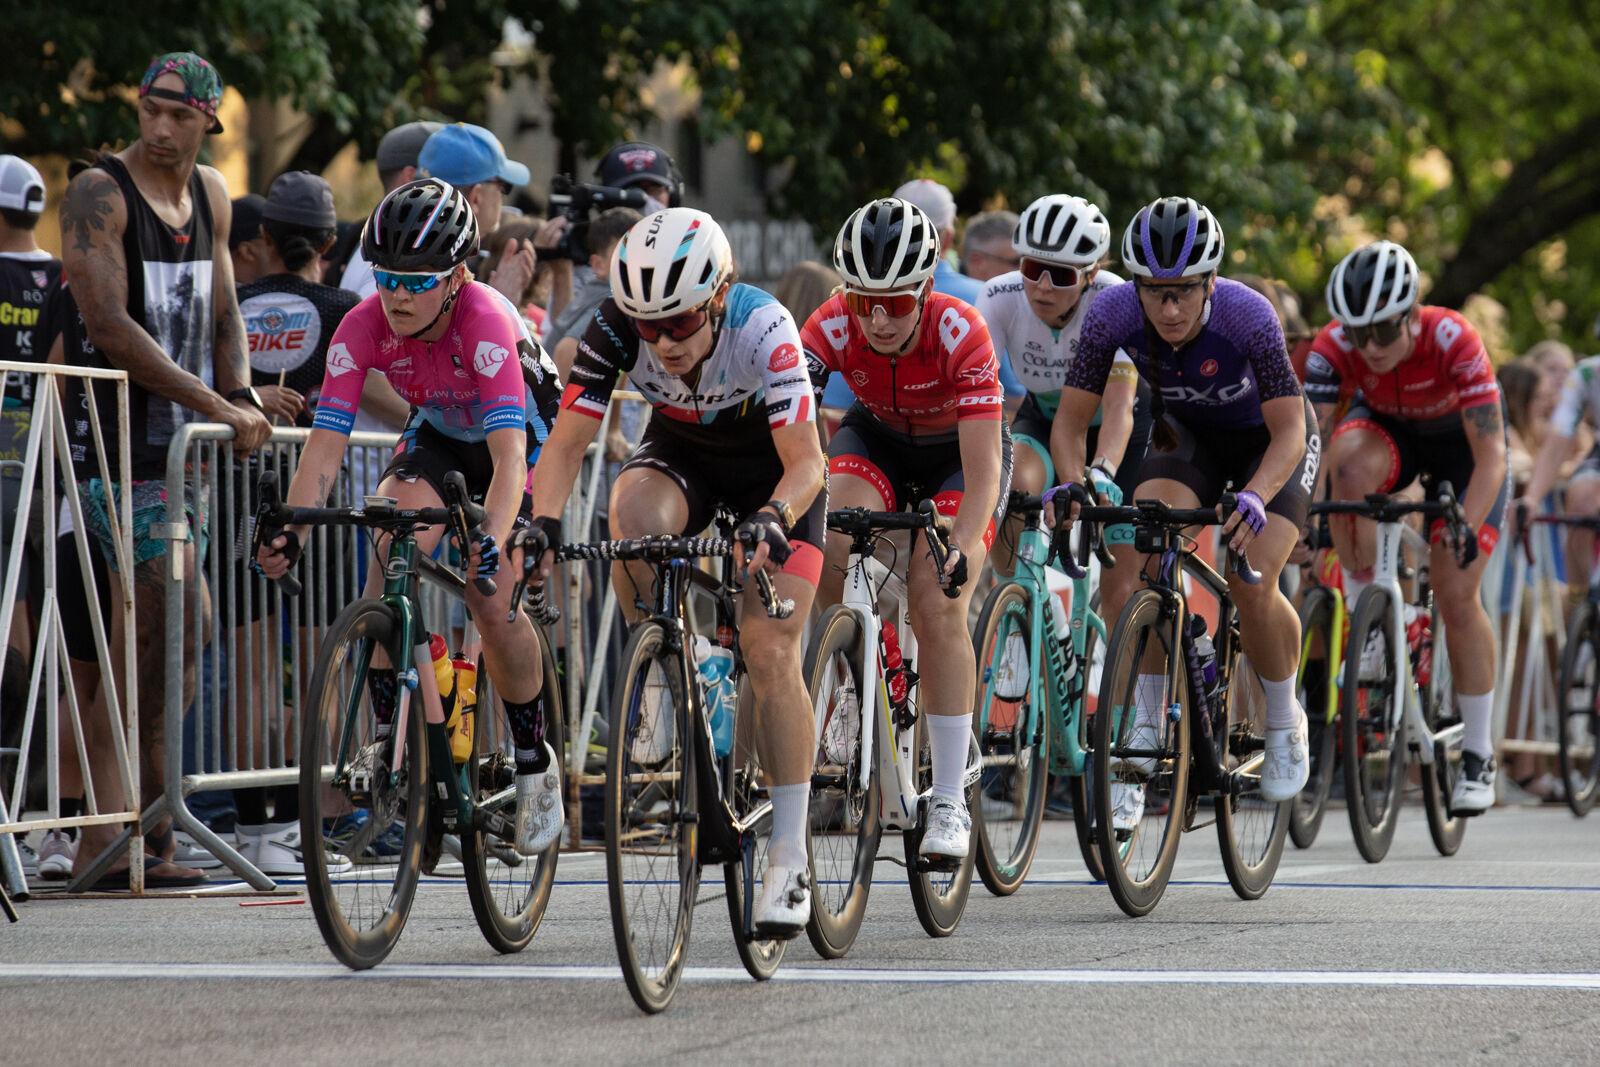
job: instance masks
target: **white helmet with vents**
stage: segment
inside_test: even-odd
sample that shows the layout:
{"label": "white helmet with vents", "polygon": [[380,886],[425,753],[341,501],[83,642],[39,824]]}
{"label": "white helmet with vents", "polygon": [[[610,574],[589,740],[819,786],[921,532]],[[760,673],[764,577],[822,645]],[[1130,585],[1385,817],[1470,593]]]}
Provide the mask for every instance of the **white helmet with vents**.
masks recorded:
{"label": "white helmet with vents", "polygon": [[1109,223],[1100,209],[1083,198],[1064,194],[1049,194],[1034,201],[1022,213],[1013,236],[1013,249],[1022,256],[1084,268],[1092,267],[1103,259],[1109,249],[1111,234]]}
{"label": "white helmet with vents", "polygon": [[857,291],[880,292],[911,289],[933,276],[940,254],[938,234],[932,222],[922,209],[906,200],[888,197],[870,202],[852,213],[839,233],[834,248],[834,265],[848,287]]}
{"label": "white helmet with vents", "polygon": [[707,213],[693,208],[675,207],[654,213],[636,223],[619,241],[608,272],[613,297],[619,308],[629,316],[645,320],[671,317],[697,308],[708,302],[734,273],[732,250],[720,225]]}
{"label": "white helmet with vents", "polygon": [[1325,294],[1330,313],[1345,327],[1360,327],[1397,317],[1415,305],[1419,290],[1419,271],[1410,253],[1399,244],[1385,240],[1371,243],[1353,251],[1340,261],[1331,274]]}

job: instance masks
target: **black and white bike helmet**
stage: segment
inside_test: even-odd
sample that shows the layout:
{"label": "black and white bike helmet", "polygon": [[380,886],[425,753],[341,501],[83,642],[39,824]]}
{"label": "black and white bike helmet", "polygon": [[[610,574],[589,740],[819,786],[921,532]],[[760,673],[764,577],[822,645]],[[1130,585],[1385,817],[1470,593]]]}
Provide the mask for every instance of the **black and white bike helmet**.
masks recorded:
{"label": "black and white bike helmet", "polygon": [[478,251],[479,231],[475,215],[463,192],[441,179],[429,177],[406,183],[384,197],[370,215],[362,234],[361,250],[364,260],[377,269],[406,273],[443,273],[466,261]]}
{"label": "black and white bike helmet", "polygon": [[1022,213],[1012,239],[1013,248],[1019,255],[1055,263],[1062,263],[1082,268],[1092,267],[1105,256],[1110,244],[1110,226],[1100,209],[1083,198],[1064,194],[1048,194],[1032,202]]}
{"label": "black and white bike helmet", "polygon": [[891,197],[872,201],[853,212],[838,234],[834,249],[834,265],[848,287],[862,292],[882,292],[911,289],[932,277],[939,260],[940,250],[937,231],[929,218],[920,208],[905,200]]}
{"label": "black and white bike helmet", "polygon": [[1399,244],[1385,240],[1371,243],[1353,251],[1341,260],[1331,274],[1325,293],[1328,310],[1342,325],[1360,327],[1397,317],[1411,308],[1416,302],[1419,290],[1419,272],[1412,255]]}
{"label": "black and white bike helmet", "polygon": [[1138,277],[1168,279],[1205,275],[1217,270],[1223,258],[1224,239],[1221,227],[1208,209],[1189,197],[1166,197],[1155,201],[1140,210],[1126,229],[1122,244],[1122,259],[1127,271]]}

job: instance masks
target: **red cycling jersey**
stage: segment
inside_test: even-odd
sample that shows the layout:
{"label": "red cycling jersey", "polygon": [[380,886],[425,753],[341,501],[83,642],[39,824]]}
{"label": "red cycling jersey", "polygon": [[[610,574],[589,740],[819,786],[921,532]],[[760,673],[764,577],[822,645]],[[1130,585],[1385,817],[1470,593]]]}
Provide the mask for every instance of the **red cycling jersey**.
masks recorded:
{"label": "red cycling jersey", "polygon": [[1418,305],[1414,328],[1417,332],[1412,354],[1386,374],[1375,374],[1347,339],[1339,322],[1330,322],[1316,337],[1306,365],[1305,394],[1316,404],[1339,403],[1358,391],[1364,403],[1375,412],[1413,424],[1422,432],[1460,429],[1460,410],[1500,400],[1499,386],[1484,345],[1475,328],[1459,313],[1442,307]]}
{"label": "red cycling jersey", "polygon": [[954,297],[935,292],[928,296],[917,341],[908,352],[891,357],[872,350],[856,318],[847,311],[842,295],[834,295],[811,315],[800,332],[813,388],[819,400],[829,374],[839,372],[846,376],[858,402],[890,431],[922,440],[955,438],[958,420],[1001,418],[1003,397],[998,364],[986,323],[973,307]]}

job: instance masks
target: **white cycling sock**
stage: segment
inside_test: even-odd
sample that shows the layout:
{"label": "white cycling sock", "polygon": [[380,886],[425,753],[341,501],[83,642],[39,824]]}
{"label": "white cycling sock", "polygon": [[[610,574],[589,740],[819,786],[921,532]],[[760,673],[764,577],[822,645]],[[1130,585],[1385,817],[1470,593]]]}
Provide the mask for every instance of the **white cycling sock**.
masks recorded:
{"label": "white cycling sock", "polygon": [[1291,674],[1288,678],[1277,681],[1270,681],[1263,677],[1260,679],[1265,693],[1267,709],[1266,714],[1266,728],[1271,729],[1291,728],[1299,724],[1300,709],[1295,700],[1295,675]]}
{"label": "white cycling sock", "polygon": [[961,802],[964,798],[963,781],[967,764],[972,728],[972,713],[959,715],[927,715],[925,720],[929,731],[933,776],[932,794]]}
{"label": "white cycling sock", "polygon": [[769,789],[773,805],[772,824],[768,850],[768,865],[803,869],[807,865],[808,851],[807,835],[810,787],[809,782],[794,785],[774,786]]}
{"label": "white cycling sock", "polygon": [[1136,724],[1144,726],[1159,725],[1161,718],[1161,707],[1166,688],[1167,678],[1164,674],[1141,674],[1137,677],[1135,690]]}
{"label": "white cycling sock", "polygon": [[1353,613],[1360,595],[1371,583],[1371,578],[1364,579],[1356,577],[1354,573],[1341,565],[1341,575],[1347,612]]}
{"label": "white cycling sock", "polygon": [[1457,702],[1464,728],[1463,748],[1485,759],[1490,758],[1494,752],[1494,743],[1492,729],[1492,715],[1493,691],[1478,695],[1457,694]]}

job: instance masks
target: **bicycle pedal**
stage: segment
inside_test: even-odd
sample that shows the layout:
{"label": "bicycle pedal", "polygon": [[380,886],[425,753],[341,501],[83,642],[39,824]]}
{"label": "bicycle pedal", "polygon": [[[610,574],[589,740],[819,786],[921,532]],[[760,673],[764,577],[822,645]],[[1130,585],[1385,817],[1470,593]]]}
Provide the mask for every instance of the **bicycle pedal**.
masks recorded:
{"label": "bicycle pedal", "polygon": [[916,872],[920,874],[933,873],[953,873],[959,870],[963,862],[963,858],[938,855],[919,855],[916,865]]}
{"label": "bicycle pedal", "polygon": [[753,931],[747,938],[748,942],[771,941],[792,941],[804,932],[804,927],[780,926],[765,926],[757,923]]}

